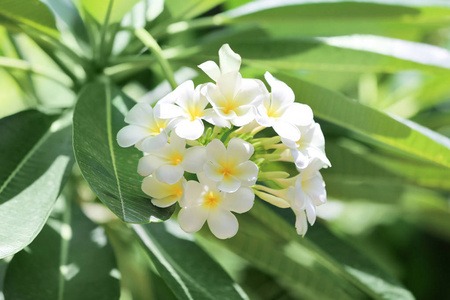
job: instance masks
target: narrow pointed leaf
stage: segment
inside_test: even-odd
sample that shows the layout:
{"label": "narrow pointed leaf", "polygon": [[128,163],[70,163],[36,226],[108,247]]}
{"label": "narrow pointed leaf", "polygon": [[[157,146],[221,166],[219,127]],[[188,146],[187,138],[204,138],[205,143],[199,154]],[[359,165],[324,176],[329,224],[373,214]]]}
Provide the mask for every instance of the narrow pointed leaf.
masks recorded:
{"label": "narrow pointed leaf", "polygon": [[63,186],[71,171],[73,163],[71,125],[64,119],[58,120],[57,116],[49,116],[37,111],[24,111],[0,120],[0,135],[2,140],[0,147],[0,259],[9,256],[19,251],[32,242],[44,225]]}
{"label": "narrow pointed leaf", "polygon": [[96,225],[86,218],[78,206],[62,201],[57,204],[61,204],[61,211],[56,218],[50,218],[40,235],[36,239],[28,248],[14,256],[7,270],[5,281],[5,293],[6,299],[37,300],[41,299],[88,300],[110,300],[119,299],[120,291],[119,272],[116,268],[116,263],[113,251],[102,228]]}
{"label": "narrow pointed leaf", "polygon": [[135,148],[121,148],[116,141],[117,132],[127,124],[124,122],[125,114],[136,103],[116,88],[107,83],[95,83],[86,87],[80,95],[74,113],[74,146],[75,156],[84,177],[92,189],[103,203],[123,221],[133,223],[145,223],[162,219],[167,219],[172,214],[173,208],[161,209],[153,206],[150,199],[141,191],[142,177],[137,174],[137,166],[139,159],[143,154]]}
{"label": "narrow pointed leaf", "polygon": [[248,299],[244,292],[212,258],[191,240],[191,236],[181,231],[175,224],[168,221],[162,224],[133,225],[133,228],[140,239],[144,248],[151,258],[162,278],[172,290],[178,299],[212,299],[216,300],[225,299]]}

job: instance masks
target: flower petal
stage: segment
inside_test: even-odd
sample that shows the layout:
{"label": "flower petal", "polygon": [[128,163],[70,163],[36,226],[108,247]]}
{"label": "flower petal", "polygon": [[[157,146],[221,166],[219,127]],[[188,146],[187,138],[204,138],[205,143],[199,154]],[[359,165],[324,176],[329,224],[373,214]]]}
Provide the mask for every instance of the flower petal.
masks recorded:
{"label": "flower petal", "polygon": [[159,150],[160,149],[166,145],[168,138],[167,134],[165,130],[164,129],[161,133],[155,136],[152,136],[144,139],[140,145],[141,151],[147,152]]}
{"label": "flower petal", "polygon": [[218,65],[215,62],[211,61],[207,61],[203,63],[197,66],[206,73],[209,77],[215,81],[217,81],[221,74],[221,72]]}
{"label": "flower petal", "polygon": [[230,128],[231,126],[229,121],[222,118],[214,111],[214,109],[209,108],[204,111],[203,119],[209,123],[219,127],[225,127]]}
{"label": "flower petal", "polygon": [[306,168],[307,167],[310,160],[308,156],[302,151],[296,150],[297,149],[292,149],[291,152],[294,159],[295,164],[297,168],[301,170]]}
{"label": "flower petal", "polygon": [[190,148],[186,150],[183,160],[182,165],[185,171],[192,173],[198,173],[203,171],[203,165],[205,164],[206,160],[206,147],[202,146],[196,146]]}
{"label": "flower petal", "polygon": [[199,138],[203,135],[204,130],[204,126],[203,123],[201,119],[195,119],[194,121],[184,120],[178,123],[176,127],[175,126],[175,131],[179,137],[190,140],[195,140]]}
{"label": "flower petal", "polygon": [[254,162],[250,161],[246,161],[246,162],[239,164],[236,168],[236,174],[235,176],[241,181],[243,185],[250,186],[254,185],[256,183],[259,170],[257,166]]}
{"label": "flower petal", "polygon": [[149,131],[145,128],[140,126],[132,125],[128,125],[123,128],[118,132],[117,136],[117,140],[118,144],[122,147],[129,147],[137,143],[146,137],[150,135]]}
{"label": "flower petal", "polygon": [[170,184],[174,184],[179,181],[182,177],[184,173],[184,171],[181,165],[172,165],[166,164],[168,165],[163,165],[161,166],[157,169],[155,174],[157,179],[165,183]]}
{"label": "flower petal", "polygon": [[178,95],[176,102],[184,111],[187,111],[190,105],[194,104],[194,84],[192,80],[188,80],[176,88]]}
{"label": "flower petal", "polygon": [[222,191],[224,192],[231,193],[237,191],[241,186],[241,181],[235,177],[233,176],[224,176],[222,180],[218,183],[217,188]]}
{"label": "flower petal", "polygon": [[298,234],[303,236],[306,234],[308,227],[306,215],[304,210],[295,210],[296,209],[293,210],[296,216],[296,220],[295,224],[296,230]]}
{"label": "flower petal", "polygon": [[254,147],[249,143],[239,138],[232,138],[229,142],[227,149],[228,160],[234,160],[232,161],[238,164],[249,160],[252,155],[253,155],[254,151]]}
{"label": "flower petal", "polygon": [[141,186],[143,192],[153,198],[164,198],[168,196],[172,195],[171,190],[168,186],[167,184],[161,182],[154,177],[150,176],[145,178],[144,179]]}
{"label": "flower petal", "polygon": [[186,143],[185,139],[182,138],[177,135],[175,131],[172,131],[170,137],[170,148],[181,154],[185,152]]}
{"label": "flower petal", "polygon": [[168,103],[159,103],[155,106],[154,110],[155,112],[155,116],[161,119],[170,119],[179,117],[184,115],[185,113],[183,109],[179,106],[174,104]]}
{"label": "flower petal", "polygon": [[238,72],[241,64],[241,57],[232,50],[228,44],[224,44],[219,50],[220,69],[222,74],[222,75],[226,74],[230,72]]}
{"label": "flower petal", "polygon": [[248,211],[252,208],[254,201],[255,195],[252,189],[247,187],[242,187],[233,193],[225,193],[224,197],[224,201],[222,205],[228,210],[233,211],[239,213],[244,213]]}
{"label": "flower petal", "polygon": [[166,163],[166,162],[159,157],[150,154],[143,157],[139,160],[138,167],[138,173],[142,176],[148,176],[161,166]]}
{"label": "flower petal", "polygon": [[[240,73],[236,72],[232,72],[221,76],[217,82],[217,86],[219,89],[221,93],[227,100],[228,101],[232,101],[239,90],[241,86],[242,77]],[[247,103],[243,103],[241,104],[245,104]]]}
{"label": "flower petal", "polygon": [[275,107],[280,108],[294,102],[295,98],[295,95],[292,89],[288,85],[283,82],[275,78],[268,72],[265,73],[265,78],[271,87],[272,103]]}
{"label": "flower petal", "polygon": [[184,198],[180,206],[183,208],[197,207],[203,204],[202,193],[204,192],[204,188],[203,183],[200,183],[196,181],[190,181],[186,182],[184,186]]}
{"label": "flower petal", "polygon": [[189,207],[181,209],[178,215],[178,222],[183,231],[190,233],[196,232],[200,230],[205,222],[208,216],[208,210],[207,210],[200,206],[201,207]]}
{"label": "flower petal", "polygon": [[278,135],[283,138],[293,141],[298,141],[300,138],[300,130],[294,125],[288,122],[280,120],[279,120],[274,123],[273,128]]}
{"label": "flower petal", "polygon": [[216,139],[215,139],[209,143],[206,147],[207,154],[207,158],[208,160],[220,165],[221,164],[225,161],[227,157],[227,153],[226,149],[224,145],[220,140]]}
{"label": "flower petal", "polygon": [[232,237],[237,233],[239,225],[237,220],[235,216],[230,212],[225,210],[218,209],[211,211],[207,219],[208,225],[212,233],[217,237],[221,239],[224,239]]}
{"label": "flower petal", "polygon": [[178,201],[179,198],[177,196],[173,195],[162,198],[155,198],[151,200],[152,204],[158,207],[165,208],[170,206],[174,204]]}
{"label": "flower petal", "polygon": [[208,162],[203,165],[203,169],[206,176],[207,177],[211,180],[217,182],[221,181],[222,180],[224,175],[220,172],[221,168],[221,167],[216,164],[209,162]]}
{"label": "flower petal", "polygon": [[152,108],[149,104],[145,103],[138,103],[129,111],[125,119],[125,122],[130,124],[137,125],[145,127],[149,125],[150,121],[149,120],[153,118],[153,112]]}
{"label": "flower petal", "polygon": [[282,117],[286,121],[298,126],[305,126],[309,125],[313,123],[313,113],[311,109],[308,105],[304,104],[297,103],[293,103],[286,109]]}

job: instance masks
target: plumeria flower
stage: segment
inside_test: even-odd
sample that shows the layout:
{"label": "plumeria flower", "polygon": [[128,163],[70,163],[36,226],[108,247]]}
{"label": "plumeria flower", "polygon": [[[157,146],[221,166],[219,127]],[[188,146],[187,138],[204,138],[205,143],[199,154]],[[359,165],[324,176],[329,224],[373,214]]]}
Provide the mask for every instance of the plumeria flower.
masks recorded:
{"label": "plumeria flower", "polygon": [[168,207],[176,203],[182,201],[183,191],[183,184],[187,181],[183,178],[174,184],[168,184],[160,181],[153,176],[149,176],[144,179],[142,183],[142,190],[148,195],[153,198],[151,201],[155,206],[163,208]]}
{"label": "plumeria flower", "polygon": [[172,132],[170,136],[170,143],[161,148],[160,150],[148,152],[147,155],[141,158],[138,165],[138,173],[143,176],[148,176],[154,173],[158,180],[168,184],[174,184],[181,179],[185,171],[192,173],[196,173],[201,172],[206,159],[206,148],[202,146],[197,146],[186,149],[186,140],[177,136],[175,132]]}
{"label": "plumeria flower", "polygon": [[160,149],[165,145],[168,139],[169,124],[168,120],[163,120],[155,116],[152,107],[146,103],[138,103],[129,111],[124,121],[131,124],[123,128],[118,132],[117,137],[118,144],[122,147],[128,147],[134,145],[141,151],[152,151]]}
{"label": "plumeria flower", "polygon": [[323,166],[323,162],[318,159],[314,159],[298,176],[294,187],[288,187],[287,198],[297,218],[296,223],[297,233],[304,235],[307,229],[306,218],[312,226],[316,219],[316,206],[323,205],[326,201],[326,195],[325,184],[319,171]]}
{"label": "plumeria flower", "polygon": [[182,138],[191,140],[195,140],[201,137],[204,132],[204,125],[202,120],[206,120],[214,125],[221,127],[225,127],[229,125],[229,123],[218,116],[212,108],[205,109],[208,104],[207,98],[201,93],[202,85],[197,86],[194,90],[194,83],[190,80],[183,83],[172,92],[176,94],[176,96],[157,104],[155,108],[155,115],[162,119],[169,119],[173,124],[176,134]]}
{"label": "plumeria flower", "polygon": [[210,61],[204,63],[199,66],[206,74],[216,81],[216,84],[210,83],[206,84],[205,91],[208,100],[217,114],[226,121],[236,126],[242,126],[251,122],[255,117],[255,105],[261,101],[267,93],[265,86],[260,80],[252,79],[243,79],[239,71],[241,61],[241,57],[232,51],[228,44],[224,44],[219,51],[220,69],[214,62]]}
{"label": "plumeria flower", "polygon": [[239,138],[234,138],[229,141],[227,149],[225,146],[220,140],[215,139],[206,146],[206,151],[207,161],[204,165],[204,171],[207,177],[218,183],[217,188],[222,191],[231,193],[236,191],[242,186],[253,186],[256,182],[259,169],[255,163],[249,160],[254,153],[254,149],[252,145]]}
{"label": "plumeria flower", "polygon": [[311,108],[307,105],[298,103],[294,103],[295,99],[295,96],[291,88],[281,81],[276,79],[268,72],[265,73],[265,78],[271,87],[271,93],[265,97],[263,102],[257,107],[257,114],[256,119],[259,124],[265,127],[272,127],[281,138],[293,141],[299,140],[301,133],[297,126],[309,126],[313,121],[313,114]]}
{"label": "plumeria flower", "polygon": [[244,213],[250,210],[253,205],[254,199],[254,193],[252,189],[247,187],[242,187],[231,193],[225,193],[217,188],[217,182],[212,181],[203,173],[197,174],[199,182],[193,181],[188,181],[185,186],[183,205],[178,215],[178,221],[182,229],[186,232],[191,233],[196,232],[202,228],[206,220],[212,233],[217,237],[221,239],[229,238],[235,235],[238,230],[238,222],[235,216],[230,212]]}
{"label": "plumeria flower", "polygon": [[290,148],[296,167],[300,170],[306,168],[308,164],[312,159],[317,158],[321,161],[327,166],[331,166],[330,162],[326,156],[325,151],[325,141],[320,125],[317,123],[313,123],[309,126],[299,127],[301,133],[301,137],[296,141],[289,140],[282,137],[281,140],[286,146]]}

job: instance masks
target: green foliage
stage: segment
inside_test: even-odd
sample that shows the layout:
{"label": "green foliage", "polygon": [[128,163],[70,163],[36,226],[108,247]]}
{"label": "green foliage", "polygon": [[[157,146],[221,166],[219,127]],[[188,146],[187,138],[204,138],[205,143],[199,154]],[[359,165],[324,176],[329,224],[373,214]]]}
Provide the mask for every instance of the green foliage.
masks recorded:
{"label": "green foliage", "polygon": [[[450,5],[442,0],[279,1],[121,0],[76,1],[0,0],[0,77],[2,84],[0,103],[0,299],[206,299],[284,299],[447,299],[448,264],[443,257],[450,248],[450,211],[447,203],[450,191],[449,27]],[[251,212],[237,216],[240,227],[237,236],[226,240],[215,239],[206,228],[197,235],[184,234],[171,219],[176,207],[157,208],[141,189],[142,178],[136,171],[141,152],[133,147],[119,148],[116,137],[130,108],[138,101],[156,102],[169,92],[167,81],[173,86],[187,79],[205,83],[206,75],[187,70],[207,60],[218,61],[217,49],[226,42],[243,57],[242,73],[247,77],[262,78],[266,69],[293,88],[298,102],[309,104],[325,134],[327,155],[333,166],[323,171],[329,202],[319,213],[319,219],[303,238],[296,234],[291,209],[270,209],[258,198]],[[273,164],[273,168],[289,171],[284,164]]]}

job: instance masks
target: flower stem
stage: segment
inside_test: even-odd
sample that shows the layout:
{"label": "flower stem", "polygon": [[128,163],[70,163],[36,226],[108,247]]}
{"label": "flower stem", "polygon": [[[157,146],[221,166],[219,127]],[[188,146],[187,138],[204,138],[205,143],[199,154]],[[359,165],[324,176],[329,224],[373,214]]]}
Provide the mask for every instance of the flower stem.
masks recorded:
{"label": "flower stem", "polygon": [[149,48],[154,55],[156,59],[159,63],[168,81],[173,89],[177,88],[177,84],[174,77],[173,72],[166,58],[165,59],[162,53],[162,50],[159,45],[149,32],[142,28],[135,29],[136,36],[140,39],[143,44]]}

